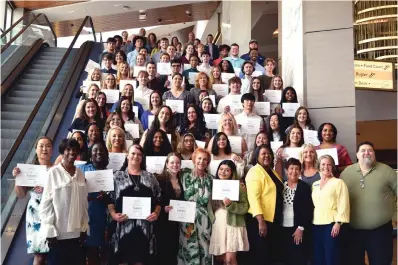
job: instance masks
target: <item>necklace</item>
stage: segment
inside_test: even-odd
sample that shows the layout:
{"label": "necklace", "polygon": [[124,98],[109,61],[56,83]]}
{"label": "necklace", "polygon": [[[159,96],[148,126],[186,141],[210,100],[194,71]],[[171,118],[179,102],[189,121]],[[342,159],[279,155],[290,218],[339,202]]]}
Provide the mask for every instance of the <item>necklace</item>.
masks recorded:
{"label": "necklace", "polygon": [[134,190],[135,191],[139,191],[140,189],[138,185],[139,183],[139,179],[138,182],[135,181],[133,175],[130,175],[130,178],[134,184],[135,185]]}

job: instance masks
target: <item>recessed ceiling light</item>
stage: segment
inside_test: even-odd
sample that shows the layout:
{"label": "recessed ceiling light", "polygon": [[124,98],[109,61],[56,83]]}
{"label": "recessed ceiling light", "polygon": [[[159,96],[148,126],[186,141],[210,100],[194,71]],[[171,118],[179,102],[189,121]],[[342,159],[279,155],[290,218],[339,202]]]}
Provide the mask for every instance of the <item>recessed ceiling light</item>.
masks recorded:
{"label": "recessed ceiling light", "polygon": [[115,7],[122,6],[124,4],[114,4],[116,5],[112,5]]}
{"label": "recessed ceiling light", "polygon": [[146,13],[146,10],[139,10],[139,13]]}
{"label": "recessed ceiling light", "polygon": [[130,6],[123,6],[122,8],[123,10],[127,10],[130,9]]}
{"label": "recessed ceiling light", "polygon": [[66,12],[70,14],[75,12],[75,10],[71,10],[71,11]]}
{"label": "recessed ceiling light", "polygon": [[146,18],[146,14],[140,14],[139,16],[139,20],[145,20]]}

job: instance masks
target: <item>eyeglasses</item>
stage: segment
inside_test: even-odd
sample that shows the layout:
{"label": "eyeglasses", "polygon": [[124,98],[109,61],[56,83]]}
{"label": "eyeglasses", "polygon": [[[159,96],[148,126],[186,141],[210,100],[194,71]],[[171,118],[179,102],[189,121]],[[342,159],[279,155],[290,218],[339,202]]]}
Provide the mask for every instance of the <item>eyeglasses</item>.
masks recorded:
{"label": "eyeglasses", "polygon": [[184,142],[187,143],[192,143],[195,141],[192,139],[184,139]]}

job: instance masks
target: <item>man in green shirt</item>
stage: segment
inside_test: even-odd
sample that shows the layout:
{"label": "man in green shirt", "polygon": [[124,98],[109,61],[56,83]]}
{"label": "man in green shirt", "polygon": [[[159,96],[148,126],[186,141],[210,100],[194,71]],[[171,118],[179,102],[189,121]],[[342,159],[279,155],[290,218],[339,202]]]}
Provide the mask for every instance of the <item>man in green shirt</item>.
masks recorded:
{"label": "man in green shirt", "polygon": [[388,265],[392,264],[393,252],[392,218],[396,210],[397,180],[397,173],[389,166],[376,161],[375,153],[373,144],[369,142],[363,142],[358,145],[357,152],[358,163],[348,166],[342,173],[340,177],[346,184],[349,190],[350,202],[350,223],[347,230],[348,265],[364,265],[365,250],[369,259],[370,265]]}

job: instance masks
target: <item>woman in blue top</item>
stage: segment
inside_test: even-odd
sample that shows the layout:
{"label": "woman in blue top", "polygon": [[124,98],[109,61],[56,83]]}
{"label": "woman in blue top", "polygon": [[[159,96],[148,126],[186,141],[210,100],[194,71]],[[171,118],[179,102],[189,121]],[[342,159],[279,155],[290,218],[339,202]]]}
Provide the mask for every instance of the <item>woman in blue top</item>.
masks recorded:
{"label": "woman in blue top", "polygon": [[[102,254],[100,254],[100,248],[105,246],[105,233],[107,216],[106,213],[106,207],[102,200],[101,192],[93,192],[88,194],[88,208],[90,233],[87,237],[85,242],[87,249],[86,253],[88,262],[89,265],[100,265]],[[98,141],[92,145],[88,153],[88,161],[85,165],[76,165],[83,173],[90,171],[102,170],[106,170],[109,160],[109,154],[104,142],[102,141]]]}
{"label": "woman in blue top", "polygon": [[151,125],[149,121],[149,116],[153,116],[153,118],[160,109],[160,108],[162,105],[162,100],[161,95],[158,91],[154,91],[150,94],[149,105],[149,110],[147,110],[142,114],[141,119],[140,119],[143,126],[144,130],[147,130]]}

